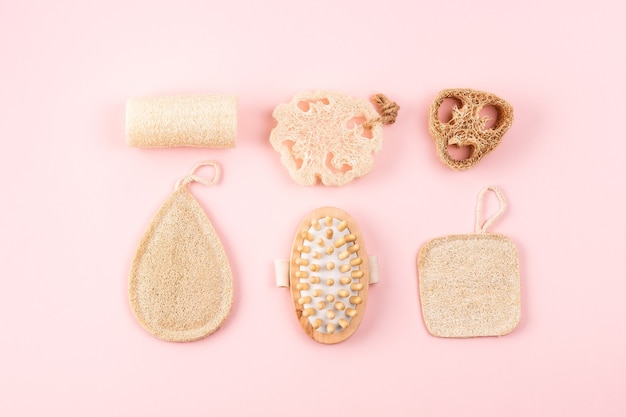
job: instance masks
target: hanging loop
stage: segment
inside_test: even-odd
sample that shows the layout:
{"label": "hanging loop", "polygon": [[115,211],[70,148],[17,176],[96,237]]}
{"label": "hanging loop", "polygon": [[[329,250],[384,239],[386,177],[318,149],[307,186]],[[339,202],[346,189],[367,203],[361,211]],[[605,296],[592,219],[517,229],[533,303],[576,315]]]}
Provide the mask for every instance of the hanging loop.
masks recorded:
{"label": "hanging loop", "polygon": [[395,123],[400,106],[396,103],[387,98],[385,95],[379,93],[374,95],[371,99],[378,107],[379,116],[375,119],[366,122],[363,126],[367,129],[372,129],[373,125],[378,123],[387,124],[391,124]]}
{"label": "hanging loop", "polygon": [[[214,185],[219,181],[221,174],[221,169],[219,164],[217,161],[207,160],[203,160],[194,165],[190,172],[186,176],[182,178],[176,183],[175,188],[176,190],[193,182],[197,182],[202,184],[206,186],[210,186]],[[214,175],[210,179],[195,175],[195,171],[204,166],[209,166],[213,167],[214,171]]]}
{"label": "hanging loop", "polygon": [[[503,214],[506,208],[506,203],[504,197],[499,189],[494,186],[487,186],[479,192],[476,210],[475,233],[487,233],[492,224]],[[484,197],[487,191],[492,191],[496,196],[499,202],[499,208],[492,216],[485,220],[483,220],[483,209]]]}

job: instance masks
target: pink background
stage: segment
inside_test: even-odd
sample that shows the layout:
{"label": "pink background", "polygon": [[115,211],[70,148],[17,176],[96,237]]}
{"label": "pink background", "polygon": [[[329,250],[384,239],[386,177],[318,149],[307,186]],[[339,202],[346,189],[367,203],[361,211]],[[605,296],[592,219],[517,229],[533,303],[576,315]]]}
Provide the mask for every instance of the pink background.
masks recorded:
{"label": "pink background", "polygon": [[[349,415],[358,416],[626,416],[626,310],[624,166],[625,15],[621,1],[462,2],[360,1],[82,1],[3,1],[0,7],[0,188],[4,194],[0,222],[0,416],[242,416],[246,415],[295,416]],[[209,158],[222,163],[224,178],[217,187],[191,186],[222,238],[234,272],[236,299],[230,316],[218,333],[192,344],[165,343],[152,337],[134,320],[127,299],[127,276],[133,253],[149,221],[173,189],[173,185],[196,161]],[[518,329],[506,337],[463,340],[436,339],[428,334],[422,322],[417,290],[416,257],[421,244],[432,237],[472,231],[477,191],[490,183],[502,188],[510,207],[492,230],[510,236],[520,251],[523,317]],[[287,290],[274,287],[273,259],[288,257],[294,229],[310,209],[330,204],[348,211],[359,223],[371,254],[379,255],[381,282],[371,290],[366,315],[357,333],[341,345],[318,345],[299,329]],[[384,145],[370,174],[342,188],[297,187],[268,142],[274,105],[288,101],[295,92],[315,89],[339,90],[360,98],[382,91],[402,106],[397,123],[384,129]],[[131,97],[196,93],[232,93],[240,98],[238,144],[235,149],[133,149],[125,145],[125,101]],[[439,162],[427,129],[427,108],[439,89],[465,87],[493,92],[514,104],[516,120],[499,147],[470,171],[454,172]]]}

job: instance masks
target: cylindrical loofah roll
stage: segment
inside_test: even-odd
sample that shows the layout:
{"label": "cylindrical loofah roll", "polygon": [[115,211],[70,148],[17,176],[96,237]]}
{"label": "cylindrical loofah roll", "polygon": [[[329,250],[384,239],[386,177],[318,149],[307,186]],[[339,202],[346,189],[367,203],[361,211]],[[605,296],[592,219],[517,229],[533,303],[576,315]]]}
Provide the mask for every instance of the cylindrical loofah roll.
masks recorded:
{"label": "cylindrical loofah roll", "polygon": [[190,147],[233,148],[236,144],[238,100],[236,96],[226,95],[190,95],[186,96],[174,96],[135,98],[128,100],[126,107],[126,136],[128,145],[134,147]]}

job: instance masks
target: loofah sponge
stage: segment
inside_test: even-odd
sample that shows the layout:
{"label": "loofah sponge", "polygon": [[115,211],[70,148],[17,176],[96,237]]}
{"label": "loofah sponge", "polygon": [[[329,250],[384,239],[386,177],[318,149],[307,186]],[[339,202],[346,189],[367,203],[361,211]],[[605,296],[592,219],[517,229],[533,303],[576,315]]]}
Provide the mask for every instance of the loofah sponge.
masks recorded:
{"label": "loofah sponge", "polygon": [[[187,342],[200,339],[216,331],[228,316],[233,300],[233,280],[225,250],[211,223],[198,203],[188,191],[188,184],[195,181],[208,185],[215,183],[219,177],[218,165],[210,161],[203,161],[196,166],[192,172],[178,183],[174,192],[155,216],[140,243],[132,264],[129,281],[129,296],[132,309],[137,319],[144,328],[159,339],[176,342]],[[193,174],[197,167],[208,165],[215,167],[215,176],[212,183]]]}
{"label": "loofah sponge", "polygon": [[320,182],[325,185],[338,186],[343,185],[369,172],[373,165],[373,154],[382,149],[382,125],[394,123],[400,106],[381,95],[375,95],[373,99],[379,108],[380,114],[365,100],[352,98],[341,93],[326,91],[295,94],[291,102],[278,105],[272,113],[278,124],[270,133],[270,141],[275,150],[281,153],[281,160],[297,183],[303,185],[314,185]]}
{"label": "loofah sponge", "polygon": [[231,148],[236,146],[238,98],[234,96],[226,95],[191,95],[187,96],[175,96],[136,98],[128,100],[126,107],[126,131],[127,143],[134,147],[194,147]]}
{"label": "loofah sponge", "polygon": [[[486,187],[479,195],[477,213],[476,234],[445,236],[428,241],[421,249],[418,258],[419,288],[424,322],[431,335],[442,337],[457,337],[498,336],[507,334],[514,330],[521,317],[519,263],[517,249],[511,240],[503,235],[487,233],[487,229],[504,210],[504,200],[501,193],[495,187]],[[481,220],[482,200],[487,190],[492,190],[500,200],[500,211],[483,224]]]}
{"label": "loofah sponge", "polygon": [[[513,120],[513,109],[511,105],[502,99],[490,93],[468,89],[447,89],[440,92],[431,105],[429,117],[429,130],[436,142],[437,154],[443,163],[456,170],[466,170],[473,166],[498,145],[511,125]],[[461,102],[461,106],[452,108],[452,119],[446,122],[440,121],[438,114],[440,108],[444,100],[450,98],[456,99]],[[448,145],[456,145],[462,147],[468,146],[472,149],[469,158],[462,160],[457,160],[451,157],[448,151]],[[497,112],[497,118],[494,125],[489,128],[485,128],[486,118],[480,116],[480,111],[486,106],[493,106]]]}

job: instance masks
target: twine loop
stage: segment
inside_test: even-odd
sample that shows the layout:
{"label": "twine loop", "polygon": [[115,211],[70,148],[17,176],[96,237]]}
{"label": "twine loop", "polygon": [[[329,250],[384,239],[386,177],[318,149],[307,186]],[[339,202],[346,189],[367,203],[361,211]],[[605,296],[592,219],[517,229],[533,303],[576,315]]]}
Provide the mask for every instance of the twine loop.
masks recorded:
{"label": "twine loop", "polygon": [[[215,161],[209,160],[204,160],[195,164],[194,166],[186,176],[182,178],[176,183],[175,188],[177,190],[181,187],[187,186],[189,184],[193,182],[197,182],[202,184],[206,186],[210,186],[214,185],[219,181],[221,174],[221,169],[219,163]],[[214,170],[214,174],[212,178],[207,178],[196,175],[195,172],[200,168],[206,166],[211,166]]]}
{"label": "twine loop", "polygon": [[[476,214],[475,233],[479,233],[483,234],[488,232],[488,228],[503,214],[506,208],[506,203],[504,197],[499,189],[494,186],[488,186],[479,191],[476,209]],[[499,202],[499,208],[492,216],[485,220],[483,220],[483,209],[484,197],[487,191],[492,191],[496,196]]]}
{"label": "twine loop", "polygon": [[379,93],[371,97],[372,101],[377,105],[380,116],[376,119],[369,121],[363,126],[370,130],[374,124],[378,123],[387,124],[391,124],[395,123],[400,106],[396,103],[390,100],[384,95]]}

